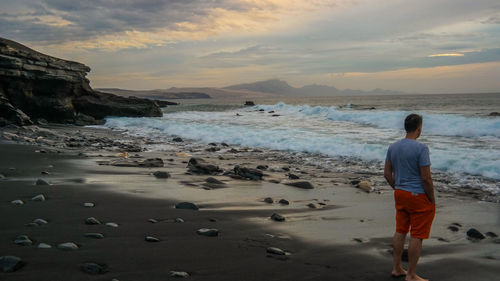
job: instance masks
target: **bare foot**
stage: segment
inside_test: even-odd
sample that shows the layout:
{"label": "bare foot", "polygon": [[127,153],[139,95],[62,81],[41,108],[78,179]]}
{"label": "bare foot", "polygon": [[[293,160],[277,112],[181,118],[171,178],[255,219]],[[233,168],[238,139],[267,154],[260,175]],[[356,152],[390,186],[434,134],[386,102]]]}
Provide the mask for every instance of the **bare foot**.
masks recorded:
{"label": "bare foot", "polygon": [[391,275],[394,277],[398,277],[405,276],[407,275],[407,271],[405,270],[403,270],[405,269],[401,267],[399,268],[394,268],[392,271]]}
{"label": "bare foot", "polygon": [[429,281],[428,279],[424,279],[417,275],[412,276],[408,275],[407,275],[405,280],[408,281]]}

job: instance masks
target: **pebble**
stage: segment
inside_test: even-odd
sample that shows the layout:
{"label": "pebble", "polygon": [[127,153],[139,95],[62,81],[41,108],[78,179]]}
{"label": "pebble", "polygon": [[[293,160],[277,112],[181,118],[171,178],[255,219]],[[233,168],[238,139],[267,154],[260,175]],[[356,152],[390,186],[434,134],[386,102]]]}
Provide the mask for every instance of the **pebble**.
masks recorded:
{"label": "pebble", "polygon": [[160,239],[157,238],[152,236],[146,236],[145,239],[145,241],[150,242],[160,242]]}
{"label": "pebble", "polygon": [[89,208],[91,208],[95,206],[95,204],[90,202],[87,202],[83,203],[83,206]]}
{"label": "pebble", "polygon": [[171,271],[170,272],[170,276],[173,277],[182,278],[186,278],[190,276],[187,272]]}
{"label": "pebble", "polygon": [[51,184],[47,181],[43,179],[37,179],[37,182],[36,180],[35,185],[40,185],[38,186],[45,185],[49,185]]}
{"label": "pebble", "polygon": [[286,255],[286,252],[279,248],[275,247],[269,247],[266,249],[267,253],[278,255]]}
{"label": "pebble", "polygon": [[180,202],[182,203],[177,203],[175,206],[176,209],[186,209],[197,210],[199,209],[198,206],[193,203],[189,202]]}
{"label": "pebble", "polygon": [[176,218],[175,221],[177,223],[184,223],[185,222],[184,219],[180,218]]}
{"label": "pebble", "polygon": [[216,229],[203,228],[196,231],[196,233],[200,235],[212,237],[218,236],[219,231]]}
{"label": "pebble", "polygon": [[297,181],[299,182],[294,182],[286,183],[286,185],[292,186],[304,189],[314,189],[314,187],[310,182],[306,181]]}
{"label": "pebble", "polygon": [[81,270],[86,273],[91,274],[102,274],[106,272],[106,270],[107,266],[105,265],[98,264],[93,262],[86,262],[88,263],[84,263],[81,267]]}
{"label": "pebble", "polygon": [[148,219],[148,222],[153,223],[158,223],[158,220],[154,219]]}
{"label": "pebble", "polygon": [[270,204],[274,203],[274,200],[270,197],[268,197],[263,200],[263,201]]}
{"label": "pebble", "polygon": [[44,243],[39,243],[37,247],[37,248],[42,249],[48,249],[52,248],[52,246],[48,244]]}
{"label": "pebble", "polygon": [[90,217],[85,220],[85,224],[90,225],[94,225],[101,224],[101,222],[95,218],[94,217]]}
{"label": "pebble", "polygon": [[471,240],[481,240],[485,238],[485,236],[480,232],[476,229],[474,228],[472,228],[468,230],[466,234],[467,234],[467,238]]}
{"label": "pebble", "polygon": [[27,246],[32,245],[33,242],[29,238],[27,235],[19,235],[14,241],[14,243],[18,245]]}
{"label": "pebble", "polygon": [[13,256],[1,256],[0,259],[0,267],[3,273],[13,272],[21,268],[24,264],[24,263],[19,257]]}
{"label": "pebble", "polygon": [[275,213],[273,213],[270,218],[275,221],[281,222],[285,221],[285,217],[282,216],[282,215]]}
{"label": "pebble", "polygon": [[25,203],[21,200],[14,200],[10,202],[13,204],[16,205],[22,205]]}
{"label": "pebble", "polygon": [[100,233],[85,233],[84,236],[89,238],[102,239],[104,238],[104,235]]}
{"label": "pebble", "polygon": [[163,179],[170,178],[170,174],[168,172],[162,171],[157,171],[152,174],[157,178]]}
{"label": "pebble", "polygon": [[39,201],[37,202],[45,201],[46,199],[44,195],[42,194],[40,194],[36,196],[31,199],[33,201]]}
{"label": "pebble", "polygon": [[67,243],[62,243],[57,246],[58,249],[66,251],[71,251],[78,250],[79,248],[75,243],[71,242],[65,242]]}
{"label": "pebble", "polygon": [[105,223],[105,225],[111,227],[115,227],[115,228],[119,226],[117,223],[113,222],[107,222],[109,223]]}
{"label": "pebble", "polygon": [[289,205],[290,204],[288,200],[284,199],[280,199],[278,203],[284,205]]}

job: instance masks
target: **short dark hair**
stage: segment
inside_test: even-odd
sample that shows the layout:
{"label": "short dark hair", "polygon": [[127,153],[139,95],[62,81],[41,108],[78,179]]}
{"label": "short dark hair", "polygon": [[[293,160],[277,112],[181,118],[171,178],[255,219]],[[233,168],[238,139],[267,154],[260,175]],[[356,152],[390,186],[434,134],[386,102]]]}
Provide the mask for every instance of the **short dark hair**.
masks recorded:
{"label": "short dark hair", "polygon": [[415,131],[419,128],[422,123],[423,118],[420,115],[412,113],[405,118],[405,121],[404,126],[407,133],[410,133]]}

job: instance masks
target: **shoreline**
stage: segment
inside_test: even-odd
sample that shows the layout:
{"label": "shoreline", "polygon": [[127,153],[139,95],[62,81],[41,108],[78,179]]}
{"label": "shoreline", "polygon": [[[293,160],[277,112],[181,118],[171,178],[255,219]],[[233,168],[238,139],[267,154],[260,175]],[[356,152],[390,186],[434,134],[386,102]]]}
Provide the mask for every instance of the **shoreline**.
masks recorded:
{"label": "shoreline", "polygon": [[[116,155],[126,150],[135,151],[140,145],[131,137],[122,137],[120,133],[82,127],[70,143],[77,143],[76,138],[101,139],[102,147],[83,146],[69,150],[51,148],[0,143],[2,157],[0,171],[6,178],[0,182],[3,191],[1,209],[5,227],[1,234],[0,255],[17,255],[27,262],[26,266],[13,273],[0,273],[0,278],[11,280],[89,280],[163,280],[168,279],[170,270],[186,271],[191,275],[190,280],[326,280],[390,280],[391,257],[388,252],[393,231],[391,192],[385,188],[378,188],[376,179],[372,181],[378,192],[364,193],[350,184],[351,178],[362,178],[367,176],[354,173],[335,173],[287,162],[282,158],[274,162],[258,156],[259,150],[242,151],[232,156],[210,152],[185,143],[181,146],[170,145],[170,150],[151,152],[129,152],[128,161],[162,158],[165,164],[163,168],[126,167],[97,164],[126,159]],[[436,280],[491,280],[499,274],[500,245],[493,237],[474,244],[465,238],[465,231],[472,226],[483,232],[500,233],[499,209],[496,204],[441,194],[438,198],[438,213],[429,242],[425,242],[419,271],[426,277]],[[209,175],[187,175],[186,162],[191,158],[178,153],[186,153],[216,164],[227,170],[237,164],[251,167],[259,163],[270,166],[264,181],[245,181],[219,175],[213,177],[225,183],[224,188],[204,189],[204,181]],[[57,249],[44,249],[14,245],[11,240],[24,233],[39,242],[47,241],[54,246],[58,243],[73,241],[82,246],[78,251],[66,253]],[[317,187],[313,190],[303,190],[284,185],[288,180],[283,165]],[[80,272],[79,265],[89,260],[106,264],[109,272],[94,276]],[[84,219],[90,216],[119,223],[118,228],[84,225]],[[173,204],[181,201],[192,201],[201,207],[200,211],[173,209]],[[215,226],[220,232],[219,237],[203,237],[196,234],[196,229]],[[292,253],[286,256],[266,254],[266,247],[278,247]],[[284,197],[292,203],[288,206],[261,202],[268,195],[276,201]],[[48,225],[30,228],[25,226],[36,217],[48,220]],[[76,127],[60,126],[50,129],[56,135],[74,131]],[[156,170],[167,171],[172,175],[170,179],[157,179],[150,174]],[[268,216],[277,211],[288,219],[283,223],[271,221]],[[105,233],[105,238],[96,240],[82,236],[89,231]],[[35,193],[47,193],[47,202],[30,202]],[[48,179],[53,185],[36,187],[33,183],[39,177]],[[44,137],[33,142],[50,144],[59,140],[54,137]],[[463,225],[456,233],[446,229],[453,221]],[[159,243],[144,242],[146,234],[161,238]],[[19,198],[27,204],[15,207],[9,202]],[[97,203],[95,208],[84,208],[81,204],[88,201]],[[41,176],[40,172],[49,169],[47,165],[53,165],[47,176]],[[175,217],[182,217],[186,223],[174,223]],[[317,210],[306,206],[311,203],[316,204]],[[150,223],[147,219],[157,219],[160,223]],[[330,235],[334,243],[326,243]],[[449,271],[459,272],[450,277]]]}

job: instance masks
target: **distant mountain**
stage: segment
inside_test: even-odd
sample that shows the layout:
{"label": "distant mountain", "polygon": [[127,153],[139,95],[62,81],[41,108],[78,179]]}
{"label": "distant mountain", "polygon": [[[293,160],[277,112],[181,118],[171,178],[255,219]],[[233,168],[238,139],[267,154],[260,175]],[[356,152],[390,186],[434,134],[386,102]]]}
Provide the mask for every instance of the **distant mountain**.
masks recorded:
{"label": "distant mountain", "polygon": [[277,79],[270,79],[272,80],[261,81],[250,83],[231,85],[222,89],[239,90],[244,90],[248,91],[282,95],[289,94],[287,95],[314,96],[329,96],[352,95],[391,95],[404,94],[404,92],[380,89],[378,88],[371,91],[366,91],[349,89],[341,90],[337,89],[336,87],[316,84],[308,85],[298,88],[291,86],[285,81]]}
{"label": "distant mountain", "polygon": [[116,88],[100,88],[96,89],[102,92],[109,93],[117,95],[126,96],[133,96],[140,97],[144,98],[144,97],[152,99],[200,99],[211,98],[211,96],[205,93],[201,92],[183,92],[181,91],[177,92],[173,92],[169,90],[128,90]]}

